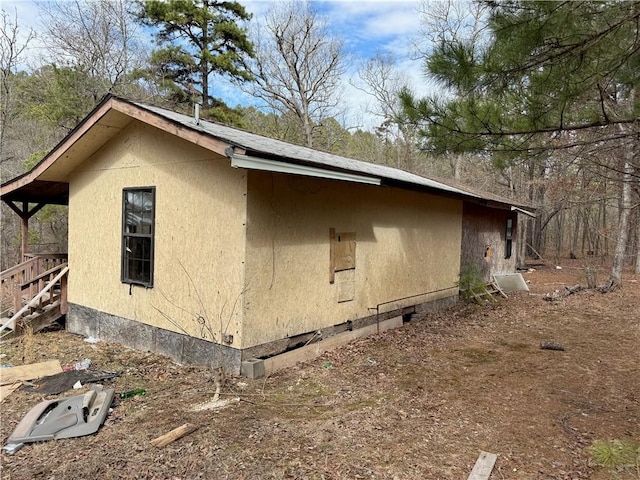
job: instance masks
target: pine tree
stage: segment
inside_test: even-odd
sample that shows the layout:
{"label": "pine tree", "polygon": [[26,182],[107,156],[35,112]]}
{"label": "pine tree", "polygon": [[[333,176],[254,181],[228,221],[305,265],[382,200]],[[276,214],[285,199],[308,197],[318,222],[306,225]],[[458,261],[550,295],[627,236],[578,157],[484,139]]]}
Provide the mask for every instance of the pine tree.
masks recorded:
{"label": "pine tree", "polygon": [[151,59],[153,77],[167,88],[177,102],[189,102],[195,99],[200,101],[204,109],[225,105],[212,95],[211,76],[215,74],[242,80],[251,80],[252,76],[245,67],[245,58],[253,56],[253,47],[247,36],[245,29],[240,26],[239,22],[247,21],[252,17],[239,2],[204,0],[173,0],[169,1],[147,0],[141,6],[138,16],[144,24],[157,29],[156,40],[161,47],[153,52]]}
{"label": "pine tree", "polygon": [[[617,176],[620,194],[617,245],[609,287],[619,286],[629,232],[629,216],[633,206],[632,193],[640,183],[640,132],[639,128],[640,102],[636,91],[640,81],[640,38],[637,34],[640,20],[640,3],[619,1],[484,1],[489,8],[486,39],[479,46],[455,37],[436,45],[426,62],[428,75],[450,91],[448,97],[416,99],[406,92],[401,96],[407,113],[421,128],[426,143],[434,152],[469,151],[491,155],[495,164],[501,167],[517,161],[531,163],[532,167],[544,173],[554,152],[572,152],[583,159],[588,155],[602,159],[598,167],[606,166],[611,176]],[[609,158],[610,162],[603,165],[602,158]]]}

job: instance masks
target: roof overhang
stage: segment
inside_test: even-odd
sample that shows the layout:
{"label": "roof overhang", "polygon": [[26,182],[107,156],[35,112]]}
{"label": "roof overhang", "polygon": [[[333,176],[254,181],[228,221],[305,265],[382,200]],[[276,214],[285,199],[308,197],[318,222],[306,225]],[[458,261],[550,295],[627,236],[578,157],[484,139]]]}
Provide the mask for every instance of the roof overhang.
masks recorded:
{"label": "roof overhang", "polygon": [[210,137],[164,118],[160,115],[143,109],[117,97],[108,96],[55,147],[47,155],[44,159],[28,172],[0,185],[0,198],[6,202],[48,203],[66,205],[69,200],[68,182],[71,175],[83,162],[110,141],[132,122],[138,120],[223,155],[230,143]]}
{"label": "roof overhang", "polygon": [[381,185],[381,179],[373,177],[338,171],[325,169],[304,165],[256,157],[248,155],[231,154],[231,166],[235,168],[243,168],[248,169],[306,176],[359,183],[374,185]]}
{"label": "roof overhang", "polygon": [[236,129],[196,119],[160,108],[136,103],[113,96],[108,96],[39,163],[30,171],[0,186],[0,198],[6,202],[16,202],[68,204],[69,198],[68,182],[74,171],[85,161],[133,122],[137,121],[156,128],[229,159],[232,167],[315,177],[372,185],[390,186],[432,193],[482,204],[489,208],[511,209],[530,216],[536,215],[507,200],[496,198],[464,188],[382,165],[373,164],[310,149],[271,139]]}
{"label": "roof overhang", "polygon": [[58,182],[36,180],[7,192],[5,195],[3,191],[2,199],[6,202],[22,202],[47,204],[68,205],[69,195],[69,187],[68,183],[62,182]]}
{"label": "roof overhang", "polygon": [[536,218],[538,216],[534,213],[516,206],[511,206],[511,211],[515,211],[518,213],[519,213],[523,214],[532,218]]}

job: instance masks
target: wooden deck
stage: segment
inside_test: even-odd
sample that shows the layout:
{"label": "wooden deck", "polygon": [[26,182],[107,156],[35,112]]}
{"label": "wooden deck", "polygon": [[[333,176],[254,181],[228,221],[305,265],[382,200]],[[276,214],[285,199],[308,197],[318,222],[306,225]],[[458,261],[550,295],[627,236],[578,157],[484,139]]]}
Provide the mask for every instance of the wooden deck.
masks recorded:
{"label": "wooden deck", "polygon": [[67,277],[68,267],[66,254],[51,254],[47,255],[29,255],[23,262],[0,273],[0,291],[1,295],[0,306],[0,332],[12,331],[19,335],[28,325],[34,332],[42,329],[56,321],[67,313]]}

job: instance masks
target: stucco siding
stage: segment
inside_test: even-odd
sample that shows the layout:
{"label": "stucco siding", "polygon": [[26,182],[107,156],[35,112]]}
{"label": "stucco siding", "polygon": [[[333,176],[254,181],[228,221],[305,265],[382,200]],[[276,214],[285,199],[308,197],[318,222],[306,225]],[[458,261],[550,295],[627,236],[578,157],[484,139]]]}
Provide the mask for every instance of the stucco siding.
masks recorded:
{"label": "stucco siding", "polygon": [[[135,121],[75,170],[69,180],[70,199],[69,214],[69,302],[130,320],[208,340],[220,341],[223,334],[233,336],[232,347],[241,341],[241,326],[246,210],[246,172],[231,168],[227,159],[147,125]],[[122,188],[155,186],[155,231],[154,286],[149,288],[121,283],[122,207]]]}
{"label": "stucco siding", "polygon": [[[313,178],[251,171],[248,179],[246,286],[242,349],[375,314],[379,303],[381,312],[457,294],[462,211],[461,201],[393,188],[371,186]],[[330,283],[330,228],[337,234],[355,234],[355,269],[335,273],[335,283]],[[393,302],[412,295],[419,297]]]}

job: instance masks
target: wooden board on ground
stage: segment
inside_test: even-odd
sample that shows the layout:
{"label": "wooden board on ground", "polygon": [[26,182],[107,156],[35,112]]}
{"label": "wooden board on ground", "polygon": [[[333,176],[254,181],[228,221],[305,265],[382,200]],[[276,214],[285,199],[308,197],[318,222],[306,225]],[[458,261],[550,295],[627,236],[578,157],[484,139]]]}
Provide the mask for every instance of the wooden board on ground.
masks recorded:
{"label": "wooden board on ground", "polygon": [[30,380],[52,375],[62,372],[62,368],[60,362],[56,360],[49,361],[25,365],[17,366],[6,368],[0,368],[0,385],[12,384],[19,381]]}
{"label": "wooden board on ground", "polygon": [[14,391],[22,385],[22,383],[20,382],[16,382],[12,384],[2,385],[0,385],[0,402],[1,404],[4,400],[6,398]]}
{"label": "wooden board on ground", "polygon": [[308,361],[318,357],[323,353],[340,347],[356,339],[402,326],[403,322],[402,316],[398,316],[382,321],[378,324],[374,324],[350,331],[346,331],[335,335],[316,343],[312,343],[308,345],[265,359],[264,364],[265,375],[269,375],[276,371],[295,365],[297,362]]}
{"label": "wooden board on ground", "polygon": [[150,443],[157,448],[161,448],[198,429],[200,427],[186,423],[183,425],[163,435],[152,440]]}
{"label": "wooden board on ground", "polygon": [[490,476],[494,466],[497,459],[497,455],[495,454],[481,451],[479,456],[467,480],[488,480]]}

